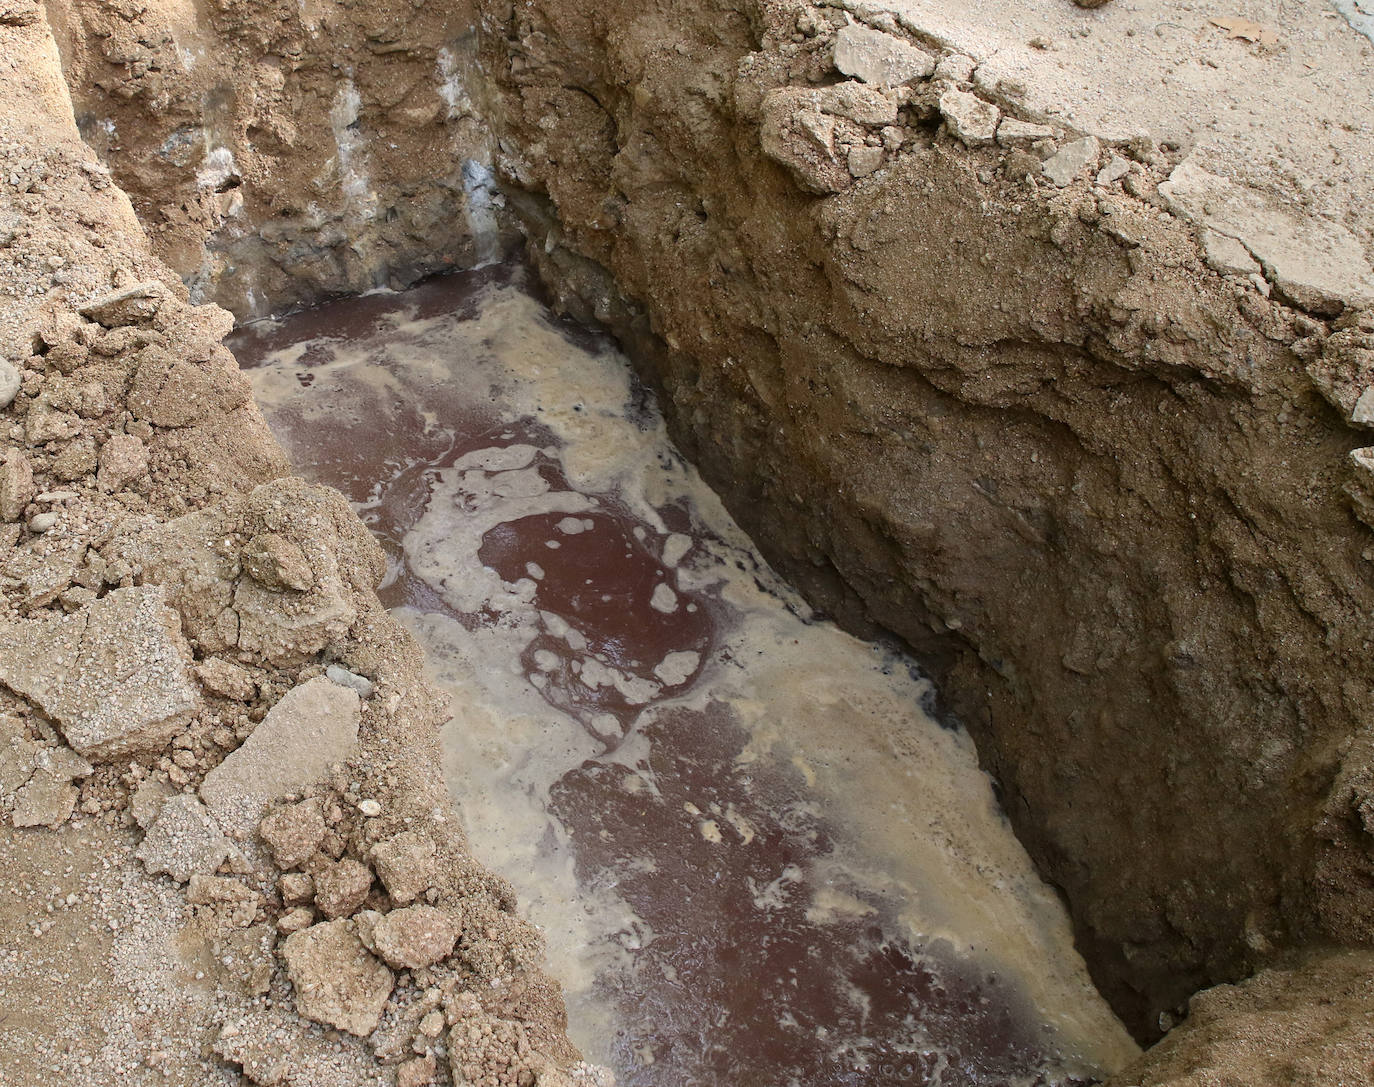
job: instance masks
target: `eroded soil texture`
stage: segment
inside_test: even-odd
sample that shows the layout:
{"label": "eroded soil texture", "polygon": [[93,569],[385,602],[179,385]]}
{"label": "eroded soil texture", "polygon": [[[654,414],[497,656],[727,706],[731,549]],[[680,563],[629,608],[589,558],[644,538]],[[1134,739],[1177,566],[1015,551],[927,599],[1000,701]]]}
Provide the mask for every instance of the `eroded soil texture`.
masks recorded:
{"label": "eroded soil texture", "polygon": [[890,648],[858,641],[812,613],[772,572],[668,440],[655,407],[609,341],[555,319],[525,289],[522,269],[496,268],[432,281],[403,294],[370,295],[239,330],[232,343],[270,423],[302,473],[344,490],[386,546],[391,565],[382,598],[426,647],[438,683],[452,695],[445,770],[476,852],[516,885],[526,914],[547,931],[552,969],[568,991],[572,1038],[627,1085],[1082,1084],[1127,1062],[1136,1049],[1089,982],[1061,907],[1012,835],[966,733],[926,712],[933,692],[909,660]]}

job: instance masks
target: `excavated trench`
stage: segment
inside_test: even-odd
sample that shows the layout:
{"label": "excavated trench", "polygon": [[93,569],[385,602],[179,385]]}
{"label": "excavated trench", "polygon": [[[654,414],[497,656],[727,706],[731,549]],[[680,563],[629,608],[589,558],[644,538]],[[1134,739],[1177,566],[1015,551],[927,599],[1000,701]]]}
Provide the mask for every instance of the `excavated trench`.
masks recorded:
{"label": "excavated trench", "polygon": [[1012,836],[964,730],[931,717],[932,690],[901,651],[858,641],[823,621],[772,572],[668,439],[656,405],[606,338],[557,321],[523,290],[524,269],[506,266],[243,327],[229,342],[253,379],[256,400],[301,473],[343,490],[387,546],[391,565],[380,596],[423,645],[454,716],[445,731],[446,774],[475,853],[516,885],[525,914],[548,934],[550,969],[565,987],[570,1036],[587,1058],[611,1067],[621,1084],[1080,1083],[1123,1066],[1136,1048],[1088,981],[1061,907]]}
{"label": "excavated trench", "polygon": [[[916,5],[789,2],[483,3],[284,11],[226,1],[204,11],[63,3],[50,10],[82,134],[128,193],[156,251],[192,291],[242,319],[229,343],[296,472],[342,490],[388,551],[381,600],[425,648],[432,681],[451,698],[443,770],[477,856],[514,883],[527,916],[544,928],[577,1045],[629,1083],[1078,1083],[1114,1070],[1188,1014],[1190,995],[1222,984],[1127,1082],[1173,1083],[1199,1054],[1257,1084],[1295,1075],[1267,1038],[1369,1071],[1357,998],[1374,911],[1370,529],[1374,498],[1362,400],[1374,379],[1374,311],[1341,264],[1361,242],[1274,210],[1263,246],[1225,250],[1263,199],[1201,169],[1177,139],[1096,135],[1025,103],[1018,79],[983,80],[947,27],[927,28]],[[838,36],[851,25],[929,54],[926,68],[882,92],[836,71]],[[1323,258],[1281,264],[1313,239]]]}

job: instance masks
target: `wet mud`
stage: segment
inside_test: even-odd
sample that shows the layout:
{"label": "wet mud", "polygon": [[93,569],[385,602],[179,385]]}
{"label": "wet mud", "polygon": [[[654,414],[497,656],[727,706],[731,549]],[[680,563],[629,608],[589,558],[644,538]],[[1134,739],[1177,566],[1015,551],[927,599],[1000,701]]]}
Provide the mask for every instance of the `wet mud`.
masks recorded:
{"label": "wet mud", "polygon": [[410,291],[349,300],[236,332],[232,345],[271,424],[303,474],[343,489],[386,546],[390,564],[382,598],[426,646],[436,681],[453,695],[446,772],[475,852],[517,885],[525,912],[547,933],[551,968],[566,986],[573,1039],[627,1085],[1076,1084],[1121,1066],[1136,1049],[1089,982],[1058,900],[1039,880],[1000,812],[967,735],[926,713],[931,688],[909,661],[890,648],[859,642],[818,618],[771,572],[668,440],[650,399],[608,341],[553,319],[524,287],[521,268],[500,267],[432,281]]}

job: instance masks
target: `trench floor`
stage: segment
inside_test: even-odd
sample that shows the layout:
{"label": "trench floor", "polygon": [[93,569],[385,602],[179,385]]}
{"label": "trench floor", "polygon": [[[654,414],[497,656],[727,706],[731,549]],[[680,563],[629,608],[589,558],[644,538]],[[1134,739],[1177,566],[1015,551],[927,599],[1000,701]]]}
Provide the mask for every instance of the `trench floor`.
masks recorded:
{"label": "trench floor", "polygon": [[523,912],[547,933],[550,969],[566,988],[572,1039],[625,1085],[1084,1084],[1130,1057],[1135,1049],[1088,980],[1057,899],[1039,880],[1001,814],[966,733],[929,715],[930,687],[911,662],[889,648],[857,641],[815,615],[775,576],[667,437],[655,404],[605,337],[556,319],[527,288],[524,268],[503,266],[434,280],[402,294],[371,294],[236,331],[231,342],[270,423],[303,475],[342,489],[386,547],[390,565],[381,596],[426,648],[435,682],[451,696],[445,772],[475,853],[517,886]]}

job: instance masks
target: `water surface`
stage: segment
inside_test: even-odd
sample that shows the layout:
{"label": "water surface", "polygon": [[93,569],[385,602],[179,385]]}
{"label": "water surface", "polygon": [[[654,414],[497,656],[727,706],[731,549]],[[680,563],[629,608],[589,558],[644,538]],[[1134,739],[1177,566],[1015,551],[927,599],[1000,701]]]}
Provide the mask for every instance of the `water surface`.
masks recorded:
{"label": "water surface", "polygon": [[1011,833],[967,735],[929,715],[930,687],[906,658],[823,623],[777,578],[667,438],[660,415],[609,340],[556,320],[523,286],[521,269],[501,268],[436,280],[408,292],[353,299],[236,332],[231,345],[252,376],[259,403],[302,474],[342,488],[386,546],[391,565],[381,596],[427,648],[435,681],[451,694],[453,719],[445,730],[446,774],[477,856],[515,883],[525,913],[548,935],[550,966],[566,987],[573,1040],[629,1087],[823,1087],[898,1084],[1074,1084],[1117,1067],[1136,1050],[1089,982],[1063,911]]}

